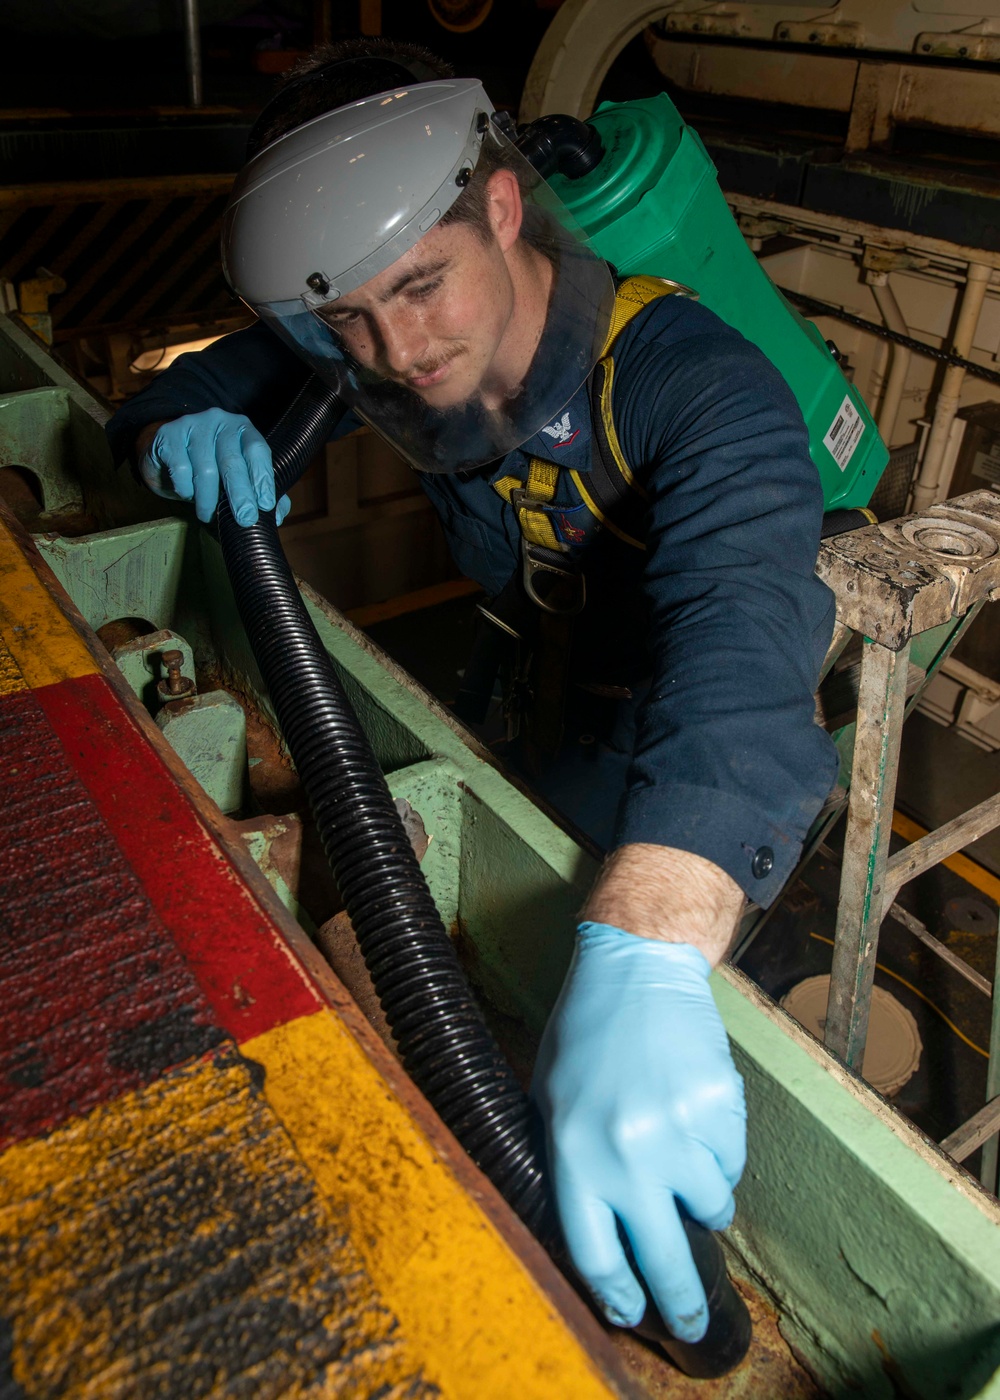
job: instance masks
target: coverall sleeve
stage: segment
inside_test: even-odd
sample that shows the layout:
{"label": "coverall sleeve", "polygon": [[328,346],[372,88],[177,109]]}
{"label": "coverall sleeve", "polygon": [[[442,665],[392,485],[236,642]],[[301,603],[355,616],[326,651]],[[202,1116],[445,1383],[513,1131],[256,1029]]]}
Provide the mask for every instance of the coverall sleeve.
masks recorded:
{"label": "coverall sleeve", "polygon": [[[116,464],[132,455],[137,435],[149,423],[167,421],[215,407],[233,413],[244,413],[263,434],[273,427],[309,375],[309,368],[260,321],[252,326],[226,336],[201,351],[182,355],[146,388],[120,408],[107,425],[107,433]],[[335,436],[342,436],[360,425],[350,412],[339,423]]]}
{"label": "coverall sleeve", "polygon": [[806,429],[791,391],[761,352],[702,308],[690,304],[676,313],[688,329],[667,342],[637,334],[616,371],[615,420],[627,461],[643,463],[642,479],[650,494],[644,588],[650,621],[651,689],[640,711],[627,788],[618,813],[616,843],[652,842],[691,851],[716,863],[762,906],[773,901],[797,860],[803,838],[837,777],[837,754],[831,739],[814,721],[813,693],[834,621],[833,595],[814,574],[823,506],[819,476],[809,456]]}

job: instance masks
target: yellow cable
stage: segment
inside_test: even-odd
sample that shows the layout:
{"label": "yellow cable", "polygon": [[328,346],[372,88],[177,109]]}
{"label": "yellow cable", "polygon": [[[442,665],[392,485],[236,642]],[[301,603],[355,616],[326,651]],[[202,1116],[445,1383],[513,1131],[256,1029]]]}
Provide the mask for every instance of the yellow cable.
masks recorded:
{"label": "yellow cable", "polygon": [[[921,991],[911,983],[882,964],[877,962],[876,969],[904,986],[931,1008],[961,1040],[972,1049],[985,1058],[989,1059],[989,1054],[970,1039],[947,1017],[944,1012]],[[809,937],[834,947],[834,940],[830,939],[811,931]]]}

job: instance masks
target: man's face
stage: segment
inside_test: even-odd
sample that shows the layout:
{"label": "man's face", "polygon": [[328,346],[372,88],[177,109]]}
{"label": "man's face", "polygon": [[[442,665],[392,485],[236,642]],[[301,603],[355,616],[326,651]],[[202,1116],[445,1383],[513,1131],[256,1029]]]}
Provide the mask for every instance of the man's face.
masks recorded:
{"label": "man's face", "polygon": [[431,406],[442,410],[462,406],[479,391],[489,406],[494,407],[511,389],[504,381],[504,343],[509,334],[515,303],[514,288],[501,243],[491,232],[486,240],[477,228],[463,222],[435,228],[385,271],[319,313],[336,332],[346,351],[362,366],[411,389]]}

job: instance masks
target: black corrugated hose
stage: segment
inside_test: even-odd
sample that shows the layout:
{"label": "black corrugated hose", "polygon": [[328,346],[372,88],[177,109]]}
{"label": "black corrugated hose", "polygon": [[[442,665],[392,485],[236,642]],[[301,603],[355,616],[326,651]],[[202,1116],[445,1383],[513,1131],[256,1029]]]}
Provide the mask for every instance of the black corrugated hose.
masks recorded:
{"label": "black corrugated hose", "polygon": [[[240,615],[297,771],[311,806],[327,857],[405,1067],[451,1131],[533,1233],[558,1256],[563,1251],[545,1175],[541,1128],[534,1110],[486,1026],[432,898],[381,771],[302,599],[282,550],[272,513],[262,513],[255,527],[239,527],[222,492],[217,527]],[[712,1233],[686,1222],[713,1313],[707,1337],[691,1347],[669,1336],[651,1306],[638,1330],[658,1341],[688,1375],[722,1375],[740,1360],[750,1342],[749,1316],[726,1275],[719,1246]],[[294,484],[343,412],[335,392],[313,375],[269,436],[279,495]]]}

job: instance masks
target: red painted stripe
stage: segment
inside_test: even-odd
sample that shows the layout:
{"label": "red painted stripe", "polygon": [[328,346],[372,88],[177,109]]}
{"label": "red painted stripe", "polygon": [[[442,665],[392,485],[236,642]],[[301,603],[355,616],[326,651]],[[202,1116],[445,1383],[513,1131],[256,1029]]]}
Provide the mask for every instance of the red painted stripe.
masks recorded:
{"label": "red painted stripe", "polygon": [[31,1137],[153,1079],[172,1067],[212,1051],[226,1038],[190,969],[159,919],[88,793],[72,769],[32,690],[0,697],[0,927],[0,1143]]}
{"label": "red painted stripe", "polygon": [[104,678],[94,674],[41,688],[34,693],[58,736],[71,763],[191,969],[221,1025],[240,1042],[322,1006],[304,970],[198,818],[196,810]]}

